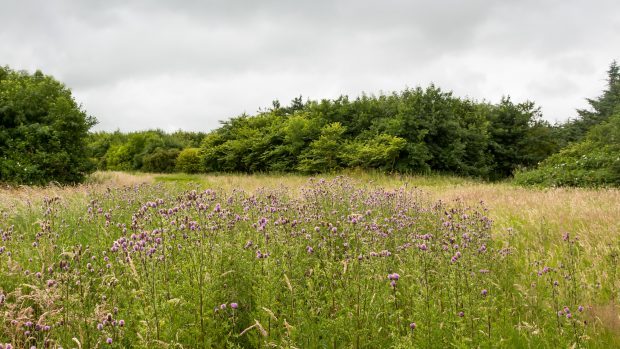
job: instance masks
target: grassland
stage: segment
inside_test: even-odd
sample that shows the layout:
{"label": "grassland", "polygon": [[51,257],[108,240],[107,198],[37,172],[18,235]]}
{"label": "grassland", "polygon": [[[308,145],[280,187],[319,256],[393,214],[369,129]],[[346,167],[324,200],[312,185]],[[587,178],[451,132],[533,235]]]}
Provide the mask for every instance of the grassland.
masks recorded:
{"label": "grassland", "polygon": [[607,348],[620,346],[619,288],[620,226],[620,191],[612,189],[526,189],[506,183],[492,184],[450,177],[389,176],[376,173],[347,173],[345,178],[333,175],[313,179],[295,175],[136,175],[109,172],[94,174],[89,183],[74,187],[24,187],[0,189],[0,274],[0,343],[12,343],[13,347],[179,347],[275,347],[320,348],[435,347],[580,347]]}

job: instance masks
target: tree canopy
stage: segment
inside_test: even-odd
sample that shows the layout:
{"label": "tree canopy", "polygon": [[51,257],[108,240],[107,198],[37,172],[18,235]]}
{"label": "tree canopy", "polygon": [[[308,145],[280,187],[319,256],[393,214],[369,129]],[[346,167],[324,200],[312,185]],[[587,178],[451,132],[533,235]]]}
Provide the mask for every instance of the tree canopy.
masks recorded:
{"label": "tree canopy", "polygon": [[0,67],[0,182],[35,184],[44,184],[52,181],[60,183],[79,183],[94,169],[88,158],[86,139],[90,128],[96,124],[96,120],[86,114],[73,98],[70,90],[57,80],[38,71],[32,74],[22,71],[14,71],[7,67]]}

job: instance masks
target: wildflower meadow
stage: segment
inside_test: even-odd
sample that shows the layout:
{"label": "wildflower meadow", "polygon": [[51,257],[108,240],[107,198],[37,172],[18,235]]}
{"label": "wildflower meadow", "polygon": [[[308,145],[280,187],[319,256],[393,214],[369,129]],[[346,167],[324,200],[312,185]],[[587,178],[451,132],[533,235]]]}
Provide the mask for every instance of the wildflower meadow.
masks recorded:
{"label": "wildflower meadow", "polygon": [[[83,186],[81,190],[49,190],[36,195],[4,194],[0,203],[0,348],[473,348],[608,348],[620,345],[620,321],[617,308],[619,243],[616,219],[605,218],[608,225],[597,225],[595,213],[581,218],[579,211],[565,215],[570,225],[554,220],[554,210],[549,209],[538,216],[529,216],[522,203],[498,204],[512,190],[520,190],[517,200],[567,200],[553,207],[572,207],[586,196],[604,195],[607,213],[616,211],[618,192],[577,191],[545,193],[536,189],[501,188],[505,196],[498,195],[490,185],[478,186],[478,190],[444,196],[404,178],[389,185],[359,177],[330,176],[323,178],[271,179],[278,185],[227,185],[224,177],[209,182],[179,181]],[[447,191],[459,184],[442,184]]]}

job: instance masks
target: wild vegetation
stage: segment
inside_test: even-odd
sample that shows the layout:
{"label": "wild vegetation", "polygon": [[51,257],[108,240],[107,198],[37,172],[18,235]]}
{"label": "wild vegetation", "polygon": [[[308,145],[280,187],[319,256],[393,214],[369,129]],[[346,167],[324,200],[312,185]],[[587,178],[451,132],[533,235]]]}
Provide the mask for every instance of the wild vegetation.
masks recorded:
{"label": "wild vegetation", "polygon": [[565,140],[572,142],[555,154],[546,159],[535,169],[524,172],[517,172],[515,177],[516,183],[525,184],[533,184],[545,186],[620,186],[620,68],[614,61],[608,72],[608,81],[607,88],[600,97],[588,100],[593,110],[578,110],[580,118],[568,121],[563,130]]}
{"label": "wild vegetation", "polygon": [[[288,107],[275,100],[272,106],[254,115],[242,115],[223,122],[221,127],[207,134],[179,132],[169,135],[157,130],[124,134],[97,133],[91,136],[91,148],[99,169],[197,173],[202,172],[275,172],[324,173],[352,168],[404,173],[440,173],[494,180],[508,178],[517,173],[517,183],[562,186],[597,186],[618,185],[617,157],[618,137],[606,137],[613,129],[615,120],[612,116],[620,107],[620,75],[618,66],[614,61],[609,68],[607,85],[600,97],[588,99],[591,109],[578,110],[579,117],[562,124],[551,125],[543,119],[539,110],[532,102],[514,103],[508,96],[496,104],[457,97],[437,87],[417,88],[375,96],[364,95],[353,100],[345,95],[333,100],[305,101],[300,97],[293,100]],[[180,157],[180,149],[191,148]],[[183,163],[177,166],[174,161],[177,157]]]}
{"label": "wild vegetation", "polygon": [[85,111],[74,100],[69,89],[57,80],[38,71],[33,74],[13,71],[7,67],[0,67],[0,182],[36,184],[46,184],[52,181],[59,183],[78,183],[84,180],[87,174],[92,172],[95,168],[89,160],[86,141],[89,129],[96,123],[95,119],[86,115]]}
{"label": "wild vegetation", "polygon": [[620,194],[617,190],[552,189],[544,191],[525,189],[503,184],[486,184],[458,178],[393,176],[364,172],[348,177],[309,178],[295,175],[263,176],[189,176],[169,175],[138,177],[98,174],[100,182],[69,188],[19,188],[0,190],[1,238],[0,249],[0,342],[11,343],[12,347],[137,347],[298,347],[367,348],[390,347],[581,347],[604,348],[620,346],[617,300],[620,242],[617,238]]}
{"label": "wild vegetation", "polygon": [[[244,115],[223,122],[221,127],[205,135],[180,132],[168,135],[160,131],[152,131],[123,134],[96,133],[91,136],[92,155],[100,170],[136,170],[148,172],[173,172],[184,168],[175,166],[174,161],[182,148],[196,148],[200,150],[184,154],[184,162],[191,156],[196,165],[185,172],[278,172],[323,173],[349,168],[395,172],[426,173],[446,173],[490,179],[509,177],[516,168],[534,165],[559,149],[556,143],[555,129],[542,119],[539,111],[532,102],[515,103],[508,97],[496,105],[459,98],[434,86],[426,88],[409,89],[387,95],[363,96],[351,101],[346,95],[334,100],[310,101],[303,102],[300,96],[285,108],[274,100],[273,107],[254,116]],[[152,158],[161,159],[160,166],[153,166]]]}
{"label": "wild vegetation", "polygon": [[6,67],[0,70],[0,181],[15,184],[78,183],[95,169],[165,173],[177,172],[192,173],[328,173],[345,169],[377,170],[390,173],[447,174],[490,180],[502,180],[518,173],[517,183],[528,184],[570,186],[605,186],[618,184],[618,137],[606,137],[612,134],[620,104],[620,71],[615,61],[609,68],[607,86],[599,98],[588,99],[591,109],[578,111],[579,117],[563,124],[551,125],[543,119],[539,108],[531,101],[516,103],[506,96],[497,104],[458,97],[433,85],[378,95],[364,95],[351,100],[348,96],[317,101],[295,98],[287,107],[274,100],[272,106],[253,115],[244,114],[222,122],[222,126],[208,133],[179,131],[172,133],[156,130],[125,133],[119,131],[87,133],[97,120],[87,116],[64,85],[41,73],[16,72]]}
{"label": "wild vegetation", "polygon": [[[0,182],[12,184],[85,183],[71,187],[3,186],[0,190],[0,348],[212,348],[281,347],[285,348],[538,347],[620,347],[619,276],[620,191],[613,189],[531,189],[481,181],[508,178],[516,171],[515,183],[526,185],[608,187],[620,185],[620,75],[614,62],[610,68],[607,88],[578,119],[559,125],[548,125],[532,102],[514,103],[507,97],[497,104],[459,98],[434,86],[374,96],[303,102],[300,96],[285,108],[275,101],[269,110],[233,118],[211,133],[146,131],[127,133],[88,132],[95,122],[77,105],[66,87],[49,76],[0,69]],[[132,176],[117,172],[90,173],[96,169],[160,173]],[[320,174],[315,179],[301,174]],[[436,173],[459,175],[447,178]]]}

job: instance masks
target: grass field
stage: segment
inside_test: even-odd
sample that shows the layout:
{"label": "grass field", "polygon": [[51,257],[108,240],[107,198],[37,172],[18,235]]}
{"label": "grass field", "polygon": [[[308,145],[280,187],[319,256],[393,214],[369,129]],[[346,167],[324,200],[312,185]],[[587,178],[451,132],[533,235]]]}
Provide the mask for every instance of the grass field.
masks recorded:
{"label": "grass field", "polygon": [[619,277],[620,239],[620,191],[612,189],[526,189],[506,183],[492,184],[451,177],[417,177],[358,172],[312,178],[294,175],[137,175],[110,172],[94,174],[88,184],[72,187],[21,187],[0,189],[0,343],[11,343],[13,348],[124,348],[193,348],[212,347],[269,348],[494,347],[507,348],[620,347]]}

